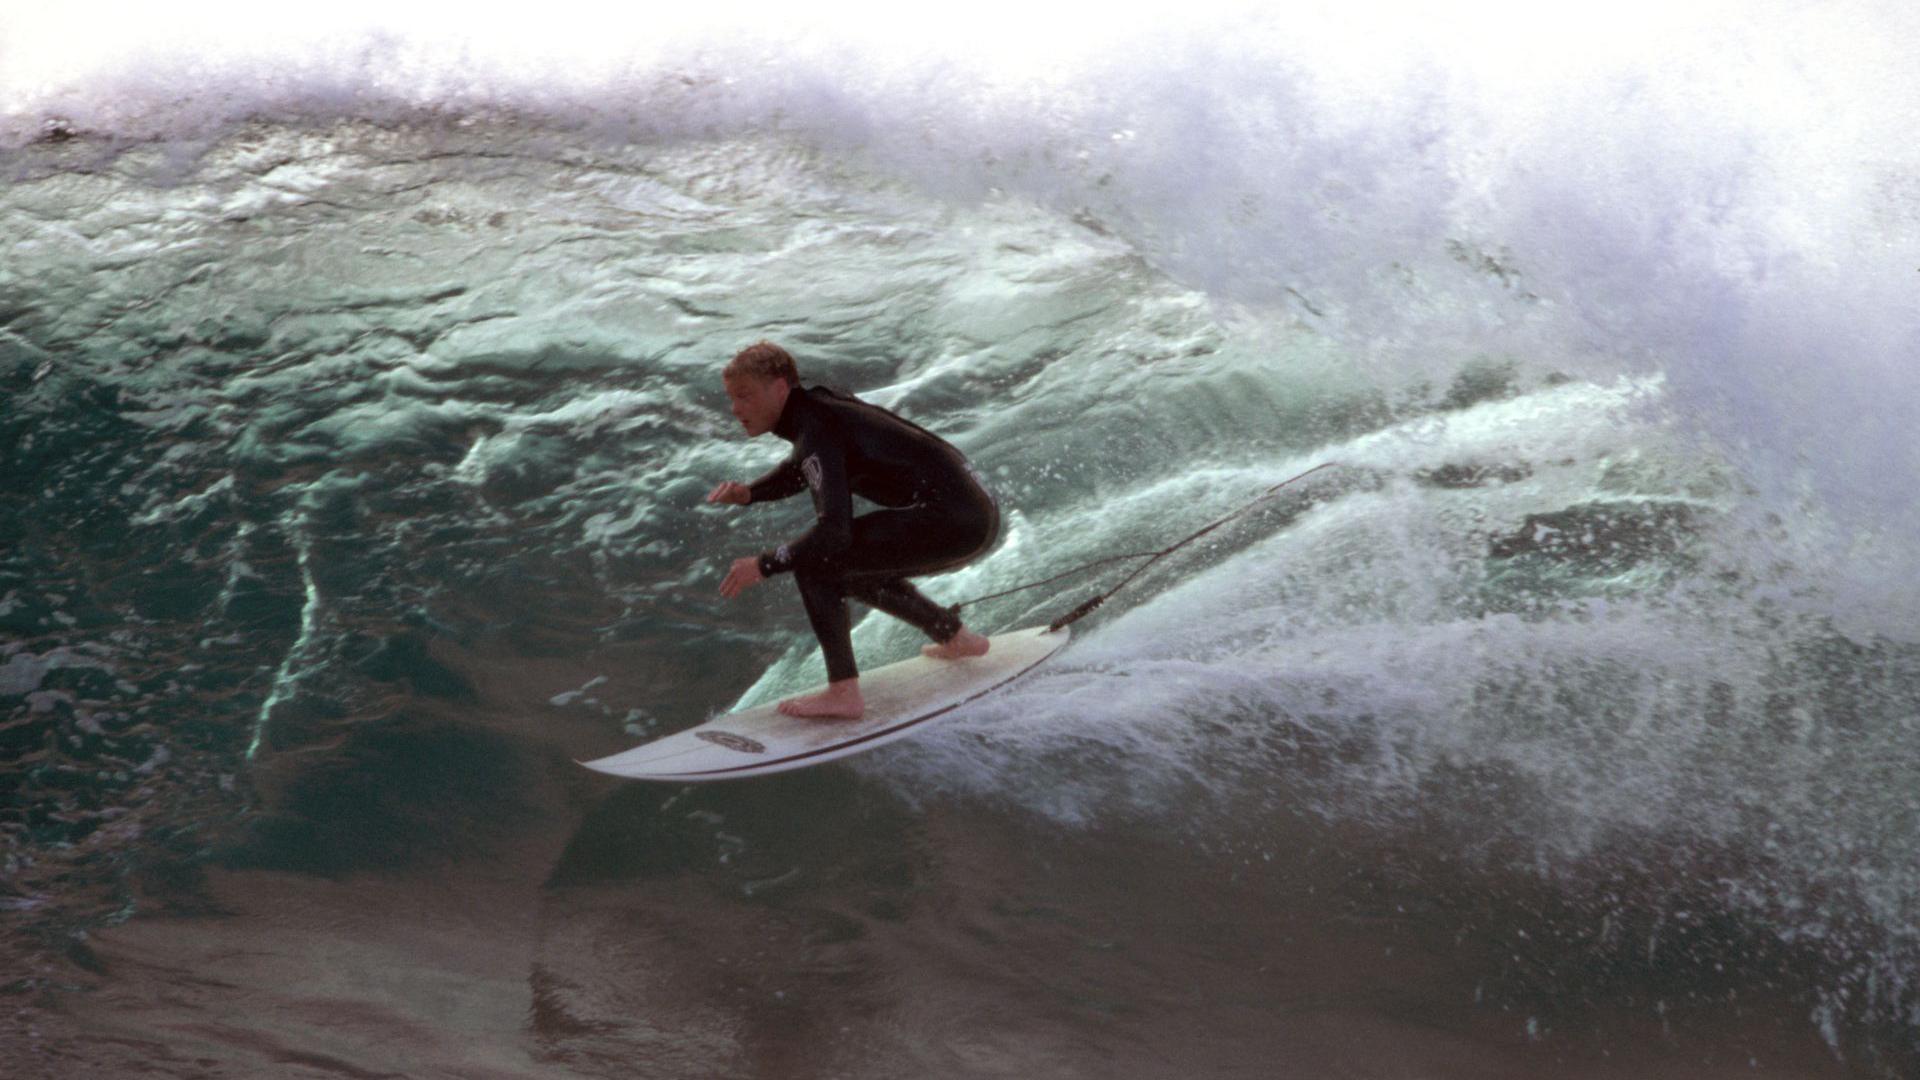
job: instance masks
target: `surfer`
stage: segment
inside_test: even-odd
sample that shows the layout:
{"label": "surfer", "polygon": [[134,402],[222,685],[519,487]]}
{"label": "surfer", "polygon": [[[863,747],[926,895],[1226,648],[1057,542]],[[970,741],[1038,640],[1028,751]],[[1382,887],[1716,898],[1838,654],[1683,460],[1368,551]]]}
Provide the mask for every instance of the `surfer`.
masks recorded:
{"label": "surfer", "polygon": [[[826,386],[801,387],[794,359],[779,346],[763,340],[739,352],[722,372],[732,412],[751,438],[770,432],[794,444],[790,457],[754,482],[721,482],[706,502],[742,505],[786,498],[806,488],[811,491],[817,522],[804,535],[769,552],[734,560],[720,588],[728,599],[775,574],[792,571],[807,615],[824,654],[829,682],[825,692],[782,700],[778,710],[791,716],[856,719],[864,712],[846,602],[849,596],[918,627],[934,641],[922,653],[937,660],[979,656],[990,650],[989,638],[966,628],[955,611],[935,604],[906,579],[962,566],[987,550],[998,536],[998,506],[965,456],[949,443],[886,410]],[[855,517],[851,498],[857,494],[883,508]]]}

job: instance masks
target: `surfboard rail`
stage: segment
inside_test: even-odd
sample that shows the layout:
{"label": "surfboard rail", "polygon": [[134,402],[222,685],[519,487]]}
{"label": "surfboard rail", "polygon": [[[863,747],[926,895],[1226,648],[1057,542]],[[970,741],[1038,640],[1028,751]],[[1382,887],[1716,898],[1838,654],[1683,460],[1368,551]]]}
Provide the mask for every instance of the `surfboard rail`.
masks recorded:
{"label": "surfboard rail", "polygon": [[994,635],[986,655],[945,661],[916,656],[863,673],[860,681],[868,709],[859,720],[797,718],[780,714],[773,703],[719,716],[688,729],[662,737],[620,753],[577,763],[599,772],[630,779],[690,783],[763,776],[808,767],[871,750],[924,729],[926,725],[1018,679],[1057,652],[1071,638],[1067,628],[1055,630],[1043,625]]}

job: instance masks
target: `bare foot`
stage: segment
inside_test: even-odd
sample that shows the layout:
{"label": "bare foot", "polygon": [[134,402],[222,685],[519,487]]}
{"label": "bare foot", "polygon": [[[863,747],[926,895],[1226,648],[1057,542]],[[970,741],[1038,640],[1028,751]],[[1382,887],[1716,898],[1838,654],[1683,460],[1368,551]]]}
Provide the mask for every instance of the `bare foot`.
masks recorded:
{"label": "bare foot", "polygon": [[945,643],[925,645],[922,649],[923,656],[936,659],[955,659],[985,655],[990,649],[990,638],[975,632],[962,628],[955,636]]}
{"label": "bare foot", "polygon": [[821,719],[857,719],[864,713],[864,700],[860,692],[857,678],[830,683],[825,691],[817,694],[801,696],[782,701],[777,707],[778,712],[790,716]]}

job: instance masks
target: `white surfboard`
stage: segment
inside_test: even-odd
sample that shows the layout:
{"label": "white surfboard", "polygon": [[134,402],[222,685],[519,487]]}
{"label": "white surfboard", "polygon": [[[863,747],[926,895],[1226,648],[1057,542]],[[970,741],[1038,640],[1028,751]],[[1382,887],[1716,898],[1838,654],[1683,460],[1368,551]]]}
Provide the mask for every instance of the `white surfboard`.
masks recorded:
{"label": "white surfboard", "polygon": [[582,762],[587,768],[622,777],[685,783],[761,776],[815,765],[869,750],[922,730],[929,722],[1008,683],[1038,665],[1068,641],[1069,630],[1050,631],[1043,625],[993,636],[986,656],[940,661],[918,655],[860,675],[866,712],[859,720],[795,718],[778,713],[775,702],[717,717],[697,726],[608,757]]}

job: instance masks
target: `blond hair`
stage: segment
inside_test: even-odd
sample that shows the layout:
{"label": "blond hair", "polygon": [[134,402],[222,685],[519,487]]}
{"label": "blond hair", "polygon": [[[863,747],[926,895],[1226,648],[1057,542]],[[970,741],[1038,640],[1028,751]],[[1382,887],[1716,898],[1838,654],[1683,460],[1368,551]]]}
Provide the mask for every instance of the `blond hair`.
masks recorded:
{"label": "blond hair", "polygon": [[782,379],[790,386],[798,386],[799,378],[794,360],[785,349],[768,341],[762,340],[743,349],[727,364],[723,372],[724,380],[746,375],[758,379]]}

